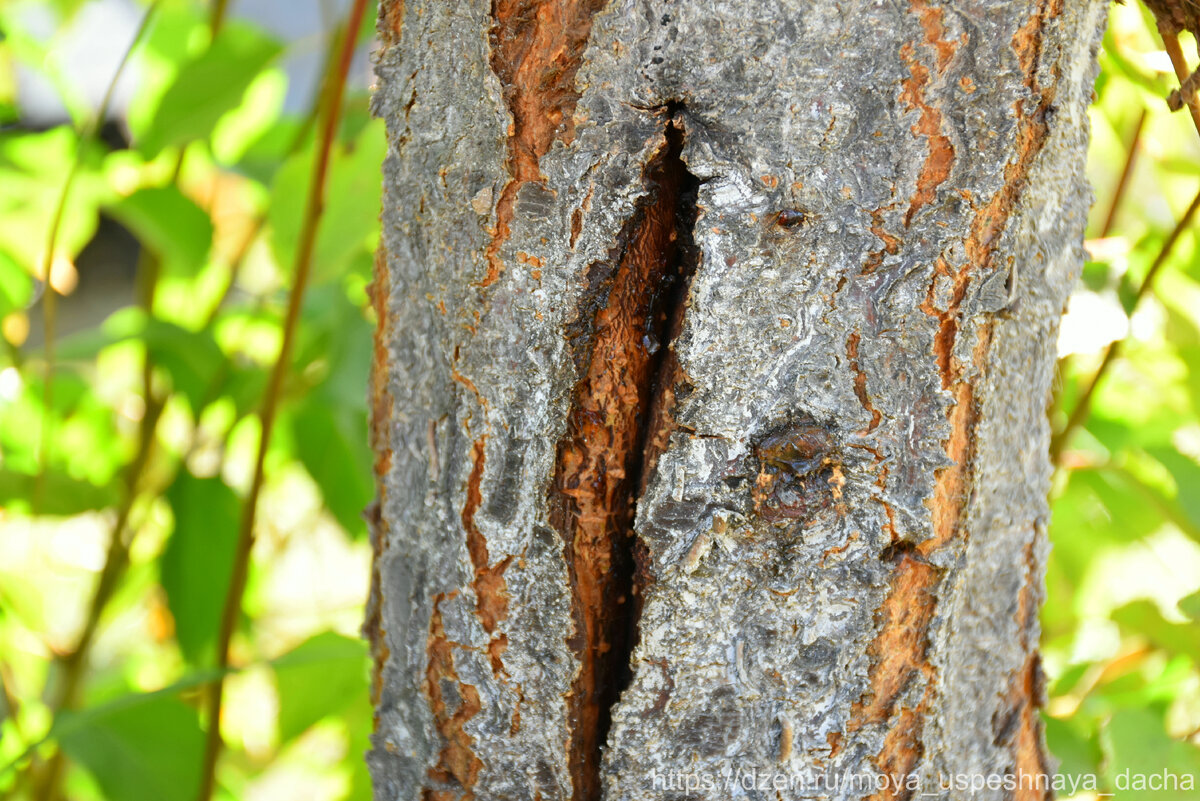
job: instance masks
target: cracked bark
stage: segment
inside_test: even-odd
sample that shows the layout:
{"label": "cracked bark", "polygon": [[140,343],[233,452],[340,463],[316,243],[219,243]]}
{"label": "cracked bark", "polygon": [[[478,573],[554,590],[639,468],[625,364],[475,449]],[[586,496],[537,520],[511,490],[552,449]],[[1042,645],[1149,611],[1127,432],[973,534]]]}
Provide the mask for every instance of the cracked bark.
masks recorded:
{"label": "cracked bark", "polygon": [[[373,520],[374,580],[366,629],[375,656],[376,733],[370,759],[377,799],[725,799],[729,787],[672,785],[671,776],[909,774],[936,798],[946,775],[1048,771],[1037,714],[1042,692],[1036,651],[1047,516],[1046,403],[1059,315],[1082,263],[1087,120],[1104,4],[1053,0],[875,3],[624,0],[383,1],[375,110],[389,125],[383,233],[372,297],[380,320],[371,393],[380,503]],[[836,786],[818,794],[831,799],[908,798],[896,787]],[[1042,798],[1040,791],[997,789],[978,798]],[[753,789],[749,798],[796,797]]]}

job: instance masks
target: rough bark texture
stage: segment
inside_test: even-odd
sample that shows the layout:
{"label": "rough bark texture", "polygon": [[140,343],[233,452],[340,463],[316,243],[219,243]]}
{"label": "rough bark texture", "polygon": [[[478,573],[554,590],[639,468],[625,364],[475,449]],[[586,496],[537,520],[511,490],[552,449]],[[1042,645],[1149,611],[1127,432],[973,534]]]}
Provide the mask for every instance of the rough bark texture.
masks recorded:
{"label": "rough bark texture", "polygon": [[[1082,262],[1087,114],[1104,11],[1098,0],[820,1],[675,0],[384,0],[376,111],[389,125],[383,241],[373,293],[380,320],[372,391],[380,502],[374,528],[375,576],[367,628],[376,659],[377,728],[370,760],[378,799],[796,798],[799,790],[682,786],[683,776],[912,773],[935,798],[945,776],[1048,771],[1036,709],[1042,697],[1037,650],[1049,479],[1045,414],[1059,315]],[[829,799],[908,798],[905,791],[844,786],[817,794]],[[973,798],[1042,798],[1039,790],[983,790]]]}

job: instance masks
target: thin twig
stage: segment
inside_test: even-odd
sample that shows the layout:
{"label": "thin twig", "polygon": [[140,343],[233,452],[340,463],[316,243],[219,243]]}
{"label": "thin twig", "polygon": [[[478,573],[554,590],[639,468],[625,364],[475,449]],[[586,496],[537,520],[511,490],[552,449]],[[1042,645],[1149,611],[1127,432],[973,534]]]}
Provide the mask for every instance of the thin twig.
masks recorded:
{"label": "thin twig", "polygon": [[[1077,401],[1064,427],[1052,438],[1050,448],[1051,463],[1057,466],[1064,447],[1077,427],[1085,422],[1090,412],[1091,402],[1098,386],[1121,351],[1123,340],[1116,340],[1107,347],[1100,364],[1088,385]],[[1149,292],[1158,273],[1165,263],[1178,239],[1187,228],[1192,218],[1200,207],[1200,192],[1198,192],[1163,244],[1138,288],[1130,307],[1131,316],[1144,296]]]}
{"label": "thin twig", "polygon": [[43,396],[43,412],[40,424],[38,466],[31,501],[33,516],[37,515],[42,506],[48,462],[52,429],[53,375],[54,371],[57,312],[57,295],[51,279],[60,228],[72,187],[82,164],[87,144],[94,138],[107,117],[119,80],[134,51],[146,32],[161,0],[155,0],[147,9],[133,38],[122,57],[91,120],[77,130],[76,147],[53,212],[41,264],[43,327],[44,379]]}
{"label": "thin twig", "polygon": [[[1160,20],[1158,24],[1158,29],[1166,51],[1170,59],[1181,88],[1190,76],[1191,71],[1188,66],[1179,42],[1177,32],[1168,27]],[[1186,105],[1198,133],[1200,133],[1200,97],[1194,95],[1186,99]]]}
{"label": "thin twig", "polygon": [[[340,118],[344,90],[367,0],[355,0],[345,27],[340,55],[333,70],[327,75],[321,115],[321,124],[293,271],[294,283],[291,290],[279,355],[271,374],[260,414],[261,430],[252,484],[244,505],[229,586],[222,613],[217,644],[218,668],[223,670],[229,666],[229,647],[239,614],[248,573],[249,559],[254,543],[254,527],[258,500],[264,480],[265,460],[280,398],[283,380],[288,370],[303,298],[311,267],[312,255],[324,203],[325,187],[330,157]],[[198,801],[209,801],[215,787],[215,770],[222,745],[220,722],[224,682],[223,675],[209,686],[207,702],[208,724]]]}
{"label": "thin twig", "polygon": [[1114,190],[1106,216],[1100,231],[1100,237],[1104,238],[1110,233],[1130,178],[1132,174],[1140,142],[1140,138],[1147,116],[1144,108],[1140,113],[1127,149],[1124,165]]}

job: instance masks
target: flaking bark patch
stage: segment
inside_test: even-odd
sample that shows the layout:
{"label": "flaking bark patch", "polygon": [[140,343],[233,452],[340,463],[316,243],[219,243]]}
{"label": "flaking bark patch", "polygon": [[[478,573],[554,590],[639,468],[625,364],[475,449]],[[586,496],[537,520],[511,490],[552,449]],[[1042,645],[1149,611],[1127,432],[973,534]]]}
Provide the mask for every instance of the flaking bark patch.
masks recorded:
{"label": "flaking bark patch", "polygon": [[485,439],[476,440],[472,450],[472,469],[468,479],[467,498],[461,517],[469,555],[475,573],[473,583],[476,596],[476,613],[485,632],[491,636],[495,631],[497,624],[507,617],[507,598],[503,574],[513,559],[510,555],[495,565],[490,565],[487,542],[475,523],[475,516],[481,501],[480,482],[483,474],[485,459]]}
{"label": "flaking bark patch", "polygon": [[508,137],[508,171],[510,176],[497,201],[495,228],[487,251],[488,271],[481,283],[484,287],[494,284],[503,270],[500,249],[509,236],[517,193],[524,183],[541,180],[540,161],[557,138],[570,143],[574,128],[573,112],[580,95],[575,86],[575,79],[591,29],[592,17],[605,5],[605,0],[494,0],[492,5],[491,66],[500,82],[512,119]]}
{"label": "flaking bark patch", "polygon": [[423,794],[424,801],[468,801],[474,797],[474,787],[483,764],[474,751],[474,739],[465,729],[465,724],[482,710],[477,688],[462,682],[457,674],[453,650],[455,645],[447,636],[443,626],[440,605],[447,598],[440,594],[434,600],[427,646],[427,664],[425,676],[425,688],[436,727],[443,740],[437,764],[428,771],[429,778],[446,786],[441,789],[427,788]]}

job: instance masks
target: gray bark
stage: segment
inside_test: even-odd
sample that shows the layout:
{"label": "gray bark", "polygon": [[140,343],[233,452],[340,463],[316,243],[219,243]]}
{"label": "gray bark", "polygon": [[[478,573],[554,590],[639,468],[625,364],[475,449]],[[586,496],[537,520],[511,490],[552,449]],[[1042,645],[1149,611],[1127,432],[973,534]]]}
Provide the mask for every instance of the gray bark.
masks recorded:
{"label": "gray bark", "polygon": [[[367,631],[375,650],[377,723],[370,760],[377,799],[586,799],[751,798],[800,798],[801,789],[746,789],[745,776],[914,775],[934,798],[965,797],[939,786],[949,776],[1048,772],[1037,714],[1042,692],[1036,652],[1048,513],[1047,408],[1059,315],[1083,261],[1087,117],[1105,8],[1100,0],[844,0],[610,0],[395,0],[382,2],[375,110],[388,124],[383,241],[373,293],[380,318],[372,393],[379,480],[375,573]],[[586,404],[621,410],[598,391],[623,280],[661,213],[676,218],[669,239],[648,261],[677,266],[633,281],[652,282],[642,348],[654,375],[636,380],[634,458],[602,479],[618,494],[605,525],[620,529],[625,502],[636,503],[631,529],[588,553],[587,513],[568,461],[599,453]],[[907,798],[904,792],[844,786],[813,792],[830,799]],[[1042,791],[995,788],[972,798],[1043,798]],[[673,158],[698,182],[667,185]],[[739,787],[693,785],[741,770]],[[658,296],[683,285],[670,310]]]}

